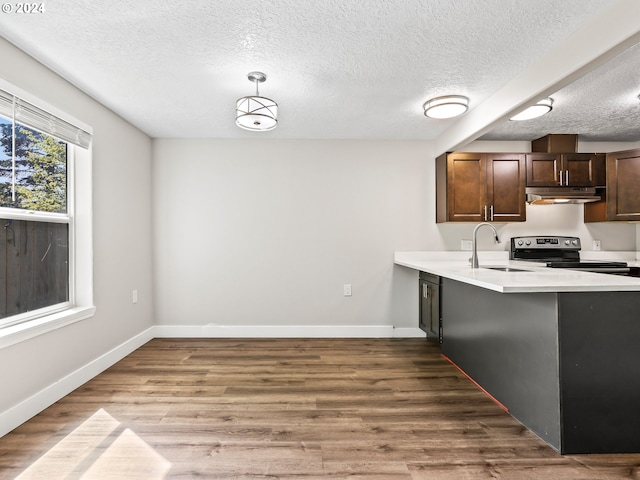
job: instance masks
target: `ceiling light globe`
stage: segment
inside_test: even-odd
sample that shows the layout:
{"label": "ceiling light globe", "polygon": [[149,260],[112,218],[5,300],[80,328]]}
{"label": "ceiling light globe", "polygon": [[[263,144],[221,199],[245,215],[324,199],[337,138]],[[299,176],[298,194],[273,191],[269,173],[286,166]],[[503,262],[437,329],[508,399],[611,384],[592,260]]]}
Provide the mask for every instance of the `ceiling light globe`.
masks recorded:
{"label": "ceiling light globe", "polygon": [[516,115],[510,118],[511,121],[521,121],[528,120],[539,117],[548,113],[552,110],[553,100],[552,98],[541,99],[538,103],[529,107],[523,111]]}
{"label": "ceiling light globe", "polygon": [[274,101],[268,98],[260,96],[258,87],[259,83],[265,82],[267,78],[266,74],[256,71],[248,73],[247,77],[250,81],[255,83],[256,91],[255,95],[239,98],[236,102],[236,125],[241,128],[251,131],[268,131],[274,129],[277,125],[278,106]]}
{"label": "ceiling light globe", "polygon": [[426,102],[423,106],[425,116],[436,119],[444,119],[456,117],[466,112],[468,108],[469,99],[467,97],[458,95],[449,95],[447,96],[437,97]]}
{"label": "ceiling light globe", "polygon": [[277,114],[278,106],[274,101],[265,97],[257,96],[248,96],[237,99],[236,106],[236,125],[241,128],[251,131],[268,131],[277,127]]}

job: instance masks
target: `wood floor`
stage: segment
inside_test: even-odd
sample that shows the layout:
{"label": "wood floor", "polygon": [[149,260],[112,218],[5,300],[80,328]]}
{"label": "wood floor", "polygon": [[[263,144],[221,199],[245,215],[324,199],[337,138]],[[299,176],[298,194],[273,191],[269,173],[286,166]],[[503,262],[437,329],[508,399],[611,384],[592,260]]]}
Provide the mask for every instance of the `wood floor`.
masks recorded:
{"label": "wood floor", "polygon": [[423,339],[243,339],[179,340],[155,339],[0,440],[0,479],[106,478],[111,479],[330,479],[405,480],[548,479],[569,480],[640,479],[640,454],[561,456],[518,423],[440,356],[438,346]]}

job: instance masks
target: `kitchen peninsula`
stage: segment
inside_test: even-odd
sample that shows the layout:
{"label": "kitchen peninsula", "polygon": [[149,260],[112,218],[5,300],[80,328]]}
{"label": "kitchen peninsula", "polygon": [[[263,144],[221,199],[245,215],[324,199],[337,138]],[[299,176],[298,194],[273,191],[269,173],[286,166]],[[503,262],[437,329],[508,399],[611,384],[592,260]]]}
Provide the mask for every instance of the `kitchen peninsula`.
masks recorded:
{"label": "kitchen peninsula", "polygon": [[[640,315],[640,279],[607,274],[553,269],[524,262],[510,261],[500,255],[507,252],[480,252],[480,268],[474,270],[459,252],[396,252],[394,261],[398,265],[416,270],[416,286],[419,270],[441,276],[442,353],[507,408],[516,419],[561,453],[640,453]],[[508,271],[488,268],[494,266]]]}

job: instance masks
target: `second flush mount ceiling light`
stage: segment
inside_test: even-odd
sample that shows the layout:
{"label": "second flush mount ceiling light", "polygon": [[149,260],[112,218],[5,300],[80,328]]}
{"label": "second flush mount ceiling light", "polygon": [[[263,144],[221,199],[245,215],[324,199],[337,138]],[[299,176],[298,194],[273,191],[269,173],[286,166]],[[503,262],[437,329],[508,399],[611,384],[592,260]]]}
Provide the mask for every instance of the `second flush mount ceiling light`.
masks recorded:
{"label": "second flush mount ceiling light", "polygon": [[266,80],[267,76],[261,72],[250,72],[247,76],[250,81],[255,83],[256,87],[256,95],[239,98],[236,103],[236,124],[241,128],[252,131],[268,131],[274,129],[277,125],[277,111],[278,107],[275,101],[259,95],[258,85]]}
{"label": "second flush mount ceiling light", "polygon": [[468,110],[469,100],[467,97],[460,95],[448,95],[446,96],[436,97],[424,103],[423,107],[425,116],[436,119],[446,119],[461,115]]}
{"label": "second flush mount ceiling light", "polygon": [[520,121],[527,120],[539,117],[548,113],[552,110],[553,100],[552,98],[546,98],[541,100],[534,105],[530,106],[525,110],[510,118],[511,121]]}

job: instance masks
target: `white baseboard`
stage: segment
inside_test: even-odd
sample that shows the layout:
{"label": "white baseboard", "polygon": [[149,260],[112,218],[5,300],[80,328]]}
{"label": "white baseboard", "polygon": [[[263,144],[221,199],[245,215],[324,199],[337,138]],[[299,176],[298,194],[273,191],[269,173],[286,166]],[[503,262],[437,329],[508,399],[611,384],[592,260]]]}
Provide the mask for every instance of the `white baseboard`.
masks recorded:
{"label": "white baseboard", "polygon": [[219,325],[184,326],[156,325],[144,331],[54,383],[9,409],[0,413],[0,438],[82,385],[143,345],[154,338],[402,338],[425,337],[425,333],[417,328],[395,328],[391,326],[226,326]]}
{"label": "white baseboard", "polygon": [[16,405],[0,414],[0,437],[3,436],[82,385],[96,376],[153,338],[153,326],[73,372],[60,380],[52,384]]}
{"label": "white baseboard", "polygon": [[402,338],[425,337],[425,333],[417,328],[395,328],[391,326],[361,326],[357,325],[345,326],[272,326],[250,325],[235,326],[208,324],[210,325],[192,326],[158,325],[154,326],[154,337],[159,338]]}
{"label": "white baseboard", "polygon": [[393,338],[426,338],[426,333],[419,328],[394,328],[393,333]]}

